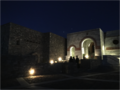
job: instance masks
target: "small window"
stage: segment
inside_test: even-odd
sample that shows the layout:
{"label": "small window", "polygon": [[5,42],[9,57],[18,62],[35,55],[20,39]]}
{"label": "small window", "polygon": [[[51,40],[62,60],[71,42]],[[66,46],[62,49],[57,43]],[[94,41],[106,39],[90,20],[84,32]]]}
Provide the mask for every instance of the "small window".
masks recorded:
{"label": "small window", "polygon": [[16,44],[19,45],[20,45],[20,39],[19,41],[18,39]]}
{"label": "small window", "polygon": [[118,40],[113,40],[113,44],[117,45],[119,42]]}

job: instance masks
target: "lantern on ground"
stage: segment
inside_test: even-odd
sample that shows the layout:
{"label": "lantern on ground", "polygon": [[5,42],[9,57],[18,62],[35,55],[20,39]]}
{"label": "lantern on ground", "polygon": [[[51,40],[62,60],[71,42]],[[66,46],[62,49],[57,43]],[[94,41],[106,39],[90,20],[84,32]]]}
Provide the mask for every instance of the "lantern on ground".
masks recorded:
{"label": "lantern on ground", "polygon": [[50,63],[53,64],[55,62],[52,60],[50,60]]}
{"label": "lantern on ground", "polygon": [[36,72],[35,71],[32,67],[29,71],[29,74],[32,75]]}
{"label": "lantern on ground", "polygon": [[62,61],[62,58],[60,57],[57,59],[60,61]]}
{"label": "lantern on ground", "polygon": [[87,55],[84,56],[88,59],[90,57]]}

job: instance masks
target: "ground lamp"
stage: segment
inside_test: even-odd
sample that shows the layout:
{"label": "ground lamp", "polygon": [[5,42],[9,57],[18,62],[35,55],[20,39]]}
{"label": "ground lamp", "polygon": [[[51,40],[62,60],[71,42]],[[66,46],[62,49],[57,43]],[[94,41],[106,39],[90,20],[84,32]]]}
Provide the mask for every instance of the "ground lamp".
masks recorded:
{"label": "ground lamp", "polygon": [[49,62],[52,64],[55,62],[52,60]]}
{"label": "ground lamp", "polygon": [[29,74],[32,75],[36,72],[35,71],[32,67],[29,71]]}
{"label": "ground lamp", "polygon": [[90,57],[87,55],[84,56],[88,59]]}
{"label": "ground lamp", "polygon": [[60,61],[62,61],[62,58],[60,57],[57,59]]}

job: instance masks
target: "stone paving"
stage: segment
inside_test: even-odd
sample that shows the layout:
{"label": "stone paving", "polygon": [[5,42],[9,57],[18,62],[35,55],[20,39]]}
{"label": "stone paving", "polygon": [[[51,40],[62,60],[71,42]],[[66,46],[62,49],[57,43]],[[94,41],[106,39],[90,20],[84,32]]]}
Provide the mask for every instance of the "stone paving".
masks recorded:
{"label": "stone paving", "polygon": [[[5,89],[9,89],[7,88],[12,89],[119,89],[119,72],[115,72],[99,73],[89,73],[85,72],[87,73],[82,73],[77,75],[77,74],[75,75],[71,74],[73,75],[68,74],[70,75],[65,74],[53,75],[40,75],[29,77],[24,77],[18,78],[15,80],[16,79],[11,80],[13,81],[7,80],[11,82],[7,82],[3,80],[2,83],[2,88]],[[12,82],[11,84],[9,83]],[[15,84],[12,84],[13,83]]]}

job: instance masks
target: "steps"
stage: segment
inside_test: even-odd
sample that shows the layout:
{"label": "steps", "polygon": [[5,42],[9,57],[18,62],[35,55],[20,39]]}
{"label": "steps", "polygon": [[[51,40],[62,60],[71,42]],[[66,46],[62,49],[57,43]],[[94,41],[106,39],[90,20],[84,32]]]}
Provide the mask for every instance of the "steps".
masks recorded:
{"label": "steps", "polygon": [[105,55],[104,54],[103,59],[102,61],[104,65],[118,65],[119,67],[120,63],[118,57],[118,56]]}

